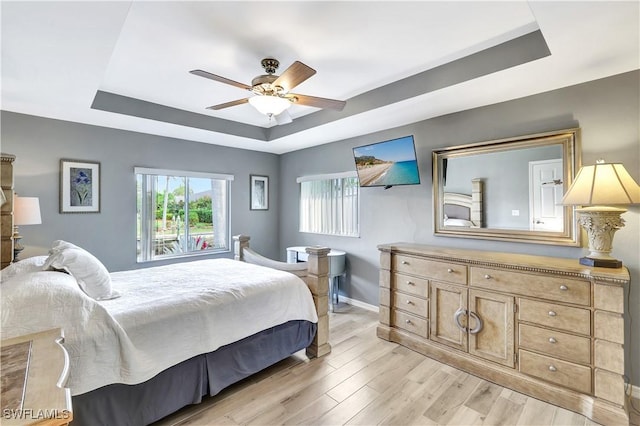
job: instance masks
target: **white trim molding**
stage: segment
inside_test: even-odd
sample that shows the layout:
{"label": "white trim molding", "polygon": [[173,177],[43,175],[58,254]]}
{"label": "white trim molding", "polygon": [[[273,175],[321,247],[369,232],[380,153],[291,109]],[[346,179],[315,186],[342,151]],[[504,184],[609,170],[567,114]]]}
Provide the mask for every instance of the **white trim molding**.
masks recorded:
{"label": "white trim molding", "polygon": [[358,300],[349,298],[344,296],[340,296],[340,301],[350,305],[365,309],[366,310],[374,312],[379,313],[379,307],[374,305],[369,304]]}
{"label": "white trim molding", "polygon": [[303,176],[296,178],[296,182],[299,183],[310,181],[323,180],[337,179],[342,178],[357,177],[357,171],[346,171],[348,172],[343,172],[324,174],[315,175]]}

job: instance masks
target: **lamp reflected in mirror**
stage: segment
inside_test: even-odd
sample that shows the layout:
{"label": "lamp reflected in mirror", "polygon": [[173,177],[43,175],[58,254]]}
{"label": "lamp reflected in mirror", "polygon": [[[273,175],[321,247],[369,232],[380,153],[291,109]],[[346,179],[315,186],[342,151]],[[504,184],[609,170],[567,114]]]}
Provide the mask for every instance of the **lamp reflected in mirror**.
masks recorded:
{"label": "lamp reflected in mirror", "polygon": [[38,197],[20,197],[16,195],[14,198],[14,230],[13,234],[14,248],[14,261],[17,261],[20,253],[24,248],[21,242],[22,237],[19,233],[18,226],[27,225],[42,224]]}
{"label": "lamp reflected in mirror", "polygon": [[584,206],[576,209],[579,225],[583,227],[587,233],[589,245],[589,255],[580,258],[580,264],[597,267],[622,268],[622,262],[611,256],[613,238],[616,231],[624,227],[624,221],[620,215],[628,210],[620,206],[640,203],[640,187],[629,174],[622,164],[607,163],[602,160],[598,160],[595,165],[582,167],[579,171],[574,181],[563,198],[563,205]]}

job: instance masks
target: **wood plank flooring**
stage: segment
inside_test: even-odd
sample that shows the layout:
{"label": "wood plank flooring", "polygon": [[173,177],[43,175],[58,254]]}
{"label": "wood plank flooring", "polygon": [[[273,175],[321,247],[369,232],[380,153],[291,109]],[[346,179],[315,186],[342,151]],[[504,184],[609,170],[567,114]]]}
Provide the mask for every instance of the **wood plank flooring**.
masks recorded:
{"label": "wood plank flooring", "polygon": [[[218,425],[517,425],[595,425],[591,421],[580,415],[515,392],[443,364],[398,345],[376,338],[377,314],[358,308],[348,306],[339,313],[330,313],[332,353],[324,357],[310,360],[301,352],[229,388],[197,405],[190,406],[156,423],[155,426]],[[632,413],[632,425],[639,425],[640,415]],[[640,408],[640,403],[636,399],[635,406]]]}

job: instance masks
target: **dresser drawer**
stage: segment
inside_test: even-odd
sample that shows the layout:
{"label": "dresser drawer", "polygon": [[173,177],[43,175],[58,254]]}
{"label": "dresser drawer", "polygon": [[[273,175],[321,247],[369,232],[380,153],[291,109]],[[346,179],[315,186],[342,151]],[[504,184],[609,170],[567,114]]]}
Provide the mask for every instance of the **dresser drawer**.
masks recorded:
{"label": "dresser drawer", "polygon": [[392,290],[398,290],[405,293],[418,296],[424,298],[428,298],[428,292],[429,280],[395,273],[394,272],[392,280]]}
{"label": "dresser drawer", "polygon": [[431,279],[466,285],[467,283],[467,266],[454,263],[435,261],[403,255],[392,255],[392,270],[400,272],[420,276]]}
{"label": "dresser drawer", "polygon": [[428,318],[428,300],[418,297],[411,295],[398,292],[393,292],[393,308],[401,310],[419,316],[423,318]]}
{"label": "dresser drawer", "polygon": [[526,299],[519,299],[519,320],[563,330],[569,331],[589,336],[591,333],[591,324],[590,311],[587,309],[565,306],[546,302],[535,301]]}
{"label": "dresser drawer", "polygon": [[470,267],[470,285],[498,291],[529,296],[563,302],[588,306],[590,305],[591,296],[590,281],[545,276],[518,272],[476,267]]}
{"label": "dresser drawer", "polygon": [[428,321],[422,318],[406,313],[394,310],[392,313],[392,325],[398,328],[403,329],[410,332],[420,336],[424,338],[428,338]]}
{"label": "dresser drawer", "polygon": [[589,338],[577,336],[565,333],[524,324],[520,324],[519,329],[519,347],[532,350],[569,361],[585,364],[589,364],[591,360],[591,342]]}
{"label": "dresser drawer", "polygon": [[575,364],[550,357],[532,353],[524,350],[519,350],[519,369],[522,373],[564,386],[585,393],[591,393],[591,368],[584,366]]}

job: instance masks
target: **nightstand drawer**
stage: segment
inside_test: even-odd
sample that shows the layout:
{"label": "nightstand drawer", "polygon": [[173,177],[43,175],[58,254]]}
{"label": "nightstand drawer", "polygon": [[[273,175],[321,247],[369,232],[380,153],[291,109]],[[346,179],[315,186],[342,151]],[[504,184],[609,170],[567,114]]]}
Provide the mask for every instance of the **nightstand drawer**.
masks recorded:
{"label": "nightstand drawer", "polygon": [[532,350],[573,362],[585,364],[589,364],[591,360],[591,342],[589,338],[577,336],[565,333],[524,324],[520,324],[519,329],[519,347]]}
{"label": "nightstand drawer", "polygon": [[467,285],[467,266],[454,263],[435,261],[403,255],[394,255],[392,258],[392,269],[399,272],[415,275],[431,279],[448,282]]}
{"label": "nightstand drawer", "polygon": [[415,295],[424,298],[428,298],[428,291],[429,281],[425,279],[394,273],[392,278],[393,280],[392,285],[392,289],[401,291],[405,293]]}
{"label": "nightstand drawer", "polygon": [[393,292],[393,308],[401,310],[419,316],[423,318],[428,318],[428,300],[411,295],[398,292]]}
{"label": "nightstand drawer", "polygon": [[524,350],[519,350],[519,368],[520,372],[582,392],[587,393],[591,393],[591,368],[584,366],[571,363],[554,358],[532,353]]}
{"label": "nightstand drawer", "polygon": [[518,272],[476,267],[471,267],[470,280],[471,285],[488,289],[562,302],[590,306],[591,294],[590,283],[587,281],[538,275]]}
{"label": "nightstand drawer", "polygon": [[591,333],[591,324],[590,311],[586,309],[566,306],[551,303],[535,301],[527,299],[519,299],[519,312],[518,316],[519,320],[563,330],[569,331],[589,336]]}
{"label": "nightstand drawer", "polygon": [[402,312],[393,310],[392,315],[392,325],[396,327],[410,332],[418,335],[427,339],[428,335],[428,321],[417,316]]}

